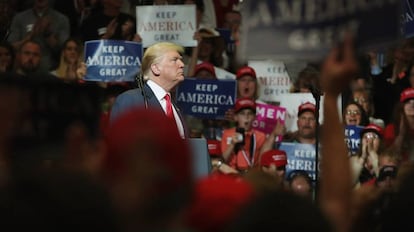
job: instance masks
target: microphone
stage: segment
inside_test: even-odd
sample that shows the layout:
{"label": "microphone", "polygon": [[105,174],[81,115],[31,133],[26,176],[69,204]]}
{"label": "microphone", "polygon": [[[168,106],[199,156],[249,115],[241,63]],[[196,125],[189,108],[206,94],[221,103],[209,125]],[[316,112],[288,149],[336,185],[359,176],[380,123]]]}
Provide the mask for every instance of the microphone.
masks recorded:
{"label": "microphone", "polygon": [[137,84],[140,89],[141,89],[141,93],[144,99],[145,108],[148,109],[148,101],[147,96],[144,89],[144,80],[141,70],[138,74],[137,72],[136,78]]}

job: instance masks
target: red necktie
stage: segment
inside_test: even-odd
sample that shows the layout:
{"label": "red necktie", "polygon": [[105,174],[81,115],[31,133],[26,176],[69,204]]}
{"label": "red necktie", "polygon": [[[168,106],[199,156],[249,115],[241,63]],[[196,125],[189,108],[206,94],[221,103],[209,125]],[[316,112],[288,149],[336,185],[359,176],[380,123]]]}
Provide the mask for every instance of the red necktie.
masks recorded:
{"label": "red necktie", "polygon": [[170,119],[175,119],[174,116],[171,100],[171,98],[169,94],[167,93],[164,98],[165,98],[166,102],[166,113],[167,117],[172,118]]}

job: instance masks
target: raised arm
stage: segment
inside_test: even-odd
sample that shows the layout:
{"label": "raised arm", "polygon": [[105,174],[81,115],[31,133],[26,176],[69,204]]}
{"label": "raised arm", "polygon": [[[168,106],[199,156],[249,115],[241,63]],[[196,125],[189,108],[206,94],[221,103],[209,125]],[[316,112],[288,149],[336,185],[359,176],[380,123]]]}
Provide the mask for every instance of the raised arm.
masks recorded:
{"label": "raised arm", "polygon": [[350,225],[351,182],[351,177],[349,161],[346,145],[344,141],[344,129],[340,121],[337,105],[337,98],[346,87],[354,76],[358,67],[357,62],[354,56],[353,43],[351,36],[349,34],[345,39],[343,46],[333,48],[328,55],[323,64],[321,72],[321,86],[324,93],[324,105],[323,110],[324,124],[321,142],[323,149],[322,153],[321,168],[322,172],[321,176],[319,200],[322,209],[331,220],[336,231],[344,232],[349,231]]}

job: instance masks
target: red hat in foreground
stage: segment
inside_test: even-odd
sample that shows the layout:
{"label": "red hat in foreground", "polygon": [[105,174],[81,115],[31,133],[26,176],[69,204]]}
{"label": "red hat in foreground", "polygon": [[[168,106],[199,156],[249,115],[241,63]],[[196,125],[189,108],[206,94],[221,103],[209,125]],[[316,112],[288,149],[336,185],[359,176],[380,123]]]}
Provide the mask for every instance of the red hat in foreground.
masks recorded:
{"label": "red hat in foreground", "polygon": [[236,79],[238,79],[242,77],[247,75],[251,76],[256,79],[257,77],[256,78],[256,73],[254,69],[248,66],[244,66],[244,67],[239,68],[236,73]]}
{"label": "red hat in foreground", "polygon": [[[137,107],[124,112],[112,121],[108,129],[106,144],[108,150],[104,165],[104,171],[109,178],[116,180],[118,176],[128,175],[128,173],[137,173],[137,170],[148,168],[153,170],[152,175],[148,175],[147,182],[152,183],[153,188],[166,193],[175,189],[180,188],[193,180],[191,155],[189,145],[180,136],[176,127],[172,121],[167,119],[162,111],[159,111],[152,108]],[[161,172],[157,176],[154,170]]]}
{"label": "red hat in foreground", "polygon": [[262,154],[260,162],[260,166],[264,166],[267,167],[273,164],[277,167],[279,167],[287,165],[287,156],[286,152],[282,150],[272,149]]}
{"label": "red hat in foreground", "polygon": [[203,232],[220,231],[237,216],[243,206],[250,202],[254,196],[254,190],[250,183],[238,176],[218,174],[219,175],[212,175],[199,180],[196,184],[195,189],[195,193],[192,204],[191,203],[187,221],[192,230]]}
{"label": "red hat in foreground", "polygon": [[410,99],[414,99],[414,88],[408,88],[404,90],[400,95],[400,102],[402,102],[402,103]]}
{"label": "red hat in foreground", "polygon": [[303,112],[308,111],[309,111],[315,114],[316,112],[316,108],[315,104],[314,104],[310,102],[306,102],[304,103],[300,105],[299,104],[298,111],[298,118]]}

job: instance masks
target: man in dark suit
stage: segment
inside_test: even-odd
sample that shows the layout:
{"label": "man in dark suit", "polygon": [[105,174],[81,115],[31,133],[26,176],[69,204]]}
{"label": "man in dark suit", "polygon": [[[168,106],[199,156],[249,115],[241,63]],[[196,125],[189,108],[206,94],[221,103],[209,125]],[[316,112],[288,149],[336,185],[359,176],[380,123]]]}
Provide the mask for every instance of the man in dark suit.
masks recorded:
{"label": "man in dark suit", "polygon": [[177,107],[173,105],[172,109],[168,109],[169,103],[171,96],[170,92],[174,90],[177,85],[184,80],[184,64],[182,56],[184,48],[173,43],[167,42],[159,42],[147,48],[142,58],[141,71],[145,83],[139,88],[129,90],[119,95],[116,99],[111,111],[110,120],[113,121],[118,115],[132,107],[141,106],[148,108],[154,108],[163,112],[172,119],[176,124],[181,137],[185,138],[186,135],[184,123]]}

